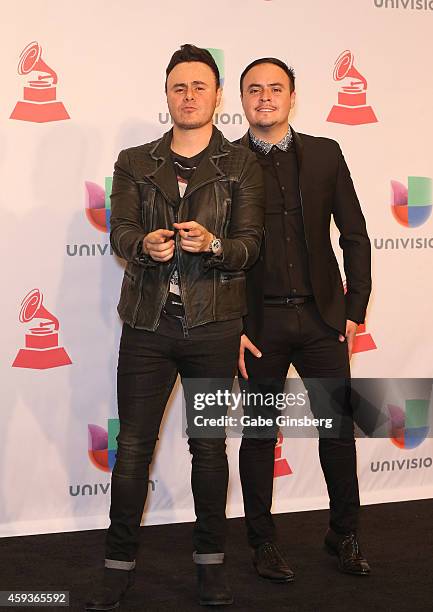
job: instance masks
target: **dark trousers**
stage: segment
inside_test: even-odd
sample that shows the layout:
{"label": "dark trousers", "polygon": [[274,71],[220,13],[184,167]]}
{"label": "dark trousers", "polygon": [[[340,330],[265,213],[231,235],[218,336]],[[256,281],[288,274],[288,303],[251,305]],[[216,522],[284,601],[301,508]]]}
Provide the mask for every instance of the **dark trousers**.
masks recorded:
{"label": "dark trousers", "polygon": [[[338,341],[338,332],[324,323],[313,301],[297,306],[265,306],[264,329],[258,347],[262,353],[262,358],[256,358],[246,351],[246,366],[249,378],[245,386],[252,392],[269,392],[270,386],[275,393],[283,391],[289,367],[292,363],[308,388],[313,383],[307,379],[316,379],[312,386],[326,385],[326,379],[350,381],[350,370],[347,343]],[[326,482],[330,501],[330,527],[339,534],[356,531],[360,504],[356,468],[356,452],[350,403],[347,387],[344,382],[337,395],[337,401],[345,424],[343,434],[336,437],[319,437],[319,457]],[[271,513],[273,482],[275,437],[255,437],[244,430],[240,451],[239,462],[248,537],[251,546],[256,547],[265,542],[275,540],[275,530]],[[311,409],[315,416],[321,416],[320,395],[315,388],[310,395]]]}
{"label": "dark trousers", "polygon": [[[221,338],[216,332],[219,324],[214,324],[213,331],[204,338],[180,337],[176,338],[132,328],[124,323],[119,352],[117,387],[120,428],[116,461],[112,474],[111,489],[110,525],[106,536],[106,559],[122,561],[134,561],[138,547],[140,523],[147,495],[149,470],[165,407],[178,373],[190,389],[190,379],[208,380],[207,391],[212,390],[216,380],[232,382],[236,370],[240,333]],[[192,437],[189,431],[192,411],[187,392],[186,398],[189,444],[192,460],[191,483],[197,520],[194,531],[194,547],[197,552],[204,554],[224,551],[225,539],[225,513],[228,478],[228,468],[225,446],[224,430],[213,437]],[[212,416],[226,413],[226,407],[218,407]]]}

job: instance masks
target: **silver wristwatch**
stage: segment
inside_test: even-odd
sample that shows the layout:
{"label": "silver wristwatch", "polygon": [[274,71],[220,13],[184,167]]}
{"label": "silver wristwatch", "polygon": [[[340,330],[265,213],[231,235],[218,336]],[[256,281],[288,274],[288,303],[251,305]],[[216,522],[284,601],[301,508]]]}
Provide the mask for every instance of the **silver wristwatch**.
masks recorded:
{"label": "silver wristwatch", "polygon": [[211,240],[211,241],[209,245],[209,252],[211,252],[216,255],[220,254],[222,250],[222,243],[220,239],[215,237]]}

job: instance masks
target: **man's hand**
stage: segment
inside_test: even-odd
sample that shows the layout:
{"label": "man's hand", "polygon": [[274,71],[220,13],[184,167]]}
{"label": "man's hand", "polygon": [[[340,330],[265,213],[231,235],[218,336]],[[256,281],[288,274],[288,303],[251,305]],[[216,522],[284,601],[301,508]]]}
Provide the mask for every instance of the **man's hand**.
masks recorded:
{"label": "man's hand", "polygon": [[169,260],[173,257],[174,249],[174,241],[172,238],[174,231],[166,229],[158,229],[146,235],[143,241],[143,252],[148,255],[154,260],[160,262],[164,262]]}
{"label": "man's hand", "polygon": [[197,253],[209,251],[209,246],[214,237],[208,230],[193,220],[188,222],[176,223],[172,224],[179,232],[181,239],[181,248],[186,251],[192,253]]}
{"label": "man's hand", "polygon": [[344,342],[345,339],[347,339],[348,350],[349,356],[349,360],[351,359],[353,348],[354,339],[355,337],[358,324],[350,320],[346,320],[346,331],[345,336],[340,334],[339,337],[340,342]]}
{"label": "man's hand", "polygon": [[248,375],[246,370],[245,361],[245,349],[249,350],[255,357],[259,358],[263,355],[258,348],[253,344],[245,334],[242,334],[240,341],[240,346],[238,362],[238,367],[241,374],[244,379],[248,380]]}

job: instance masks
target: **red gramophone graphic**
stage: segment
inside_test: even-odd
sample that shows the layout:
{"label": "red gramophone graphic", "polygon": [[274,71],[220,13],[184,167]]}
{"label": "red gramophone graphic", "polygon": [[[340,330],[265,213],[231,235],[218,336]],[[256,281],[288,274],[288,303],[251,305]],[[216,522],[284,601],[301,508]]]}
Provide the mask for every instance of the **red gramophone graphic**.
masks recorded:
{"label": "red gramophone graphic", "polygon": [[12,119],[41,123],[53,121],[65,120],[70,118],[62,102],[56,100],[56,85],[58,80],[57,75],[41,58],[42,48],[35,40],[25,47],[19,58],[18,71],[20,75],[32,74],[33,78],[27,81],[27,86],[24,86],[23,101],[18,101],[10,117]]}
{"label": "red gramophone graphic", "polygon": [[292,474],[292,471],[286,459],[282,457],[282,447],[284,438],[280,431],[278,433],[277,442],[275,448],[274,476],[274,478],[279,477],[286,476]]}
{"label": "red gramophone graphic", "polygon": [[356,70],[353,64],[354,57],[350,50],[345,50],[336,60],[333,73],[333,77],[335,81],[342,81],[340,89],[338,93],[338,104],[333,106],[326,121],[348,125],[358,125],[378,122],[371,106],[366,105],[367,80]]}
{"label": "red gramophone graphic", "polygon": [[58,346],[58,336],[59,322],[57,318],[48,311],[42,304],[43,298],[41,292],[37,289],[33,289],[26,296],[22,302],[19,319],[23,323],[27,323],[31,321],[36,323],[33,327],[29,328],[25,336],[25,348],[19,350],[12,367],[17,367],[35,369],[47,369],[71,364],[72,363],[64,348]]}
{"label": "red gramophone graphic", "polygon": [[377,349],[377,347],[371,334],[366,331],[366,324],[365,323],[358,325],[353,345],[352,353],[357,353]]}

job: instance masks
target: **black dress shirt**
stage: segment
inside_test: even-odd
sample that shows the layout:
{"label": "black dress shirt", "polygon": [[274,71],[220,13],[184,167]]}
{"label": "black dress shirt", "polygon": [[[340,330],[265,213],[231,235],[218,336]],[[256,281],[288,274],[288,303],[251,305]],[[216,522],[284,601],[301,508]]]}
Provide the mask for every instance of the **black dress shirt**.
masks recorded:
{"label": "black dress shirt", "polygon": [[251,148],[256,152],[258,160],[263,170],[266,196],[265,219],[265,271],[264,292],[265,296],[283,296],[288,297],[311,296],[313,292],[310,280],[307,245],[305,239],[299,183],[299,176],[296,152],[290,138],[285,138],[266,153],[263,144],[250,133]]}

